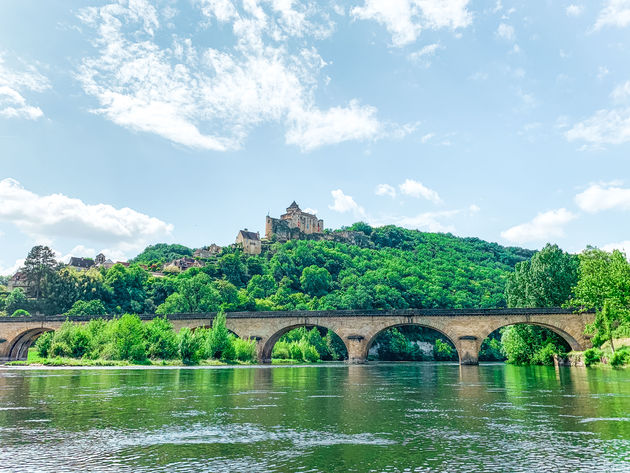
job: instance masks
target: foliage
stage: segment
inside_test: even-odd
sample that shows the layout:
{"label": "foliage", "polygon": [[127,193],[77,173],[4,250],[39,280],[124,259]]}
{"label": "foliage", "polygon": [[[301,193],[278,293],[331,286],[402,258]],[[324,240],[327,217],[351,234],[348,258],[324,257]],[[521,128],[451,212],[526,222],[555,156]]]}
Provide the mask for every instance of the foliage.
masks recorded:
{"label": "foliage", "polygon": [[434,347],[434,358],[437,360],[446,360],[451,361],[457,358],[455,348],[450,344],[445,342],[441,339],[436,339]]}
{"label": "foliage", "polygon": [[503,352],[500,338],[501,338],[500,331],[495,331],[486,338],[482,343],[479,355],[479,361],[504,361],[506,358]]}
{"label": "foliage", "polygon": [[27,311],[23,309],[18,309],[13,312],[12,317],[17,317],[30,316],[31,314]]}
{"label": "foliage", "polygon": [[617,250],[610,253],[594,248],[589,247],[580,254],[579,280],[574,290],[573,304],[584,309],[596,309],[596,320],[588,329],[593,334],[592,343],[596,346],[601,346],[605,341],[609,341],[614,352],[613,339],[617,333],[623,333],[630,325],[630,264],[623,253]]}
{"label": "foliage", "polygon": [[144,331],[142,322],[137,315],[129,314],[123,314],[112,326],[111,336],[115,355],[114,359],[134,361],[144,361],[147,357],[147,343],[144,337]]}
{"label": "foliage", "polygon": [[181,359],[184,364],[193,364],[198,362],[201,357],[202,338],[191,331],[188,327],[185,327],[180,330],[178,337],[178,346]]}
{"label": "foliage", "polygon": [[244,362],[256,362],[256,340],[247,340],[236,337],[233,337],[231,341],[232,341],[234,347],[235,359]]}
{"label": "foliage", "polygon": [[5,309],[8,314],[12,314],[16,311],[21,309],[25,309],[29,307],[29,304],[25,293],[22,288],[16,288],[10,292],[5,301]]}
{"label": "foliage", "polygon": [[303,292],[311,296],[320,297],[328,293],[332,280],[330,274],[326,268],[322,268],[312,265],[303,269],[300,281]]}
{"label": "foliage", "polygon": [[38,354],[42,357],[48,357],[54,336],[54,332],[50,331],[44,333],[36,340],[35,347]]}
{"label": "foliage", "polygon": [[534,364],[553,365],[553,354],[562,356],[567,352],[567,344],[560,336],[543,327],[532,325],[518,324],[506,327],[502,329],[501,343],[508,363],[519,365]]}
{"label": "foliage", "polygon": [[64,315],[69,316],[87,316],[106,315],[106,308],[100,300],[96,300],[86,301],[80,300],[75,302],[72,306]]}
{"label": "foliage", "polygon": [[183,245],[177,244],[158,243],[158,244],[148,246],[145,250],[135,257],[131,262],[140,264],[165,263],[184,257],[191,257],[193,254],[193,250]]}
{"label": "foliage", "polygon": [[205,352],[207,357],[216,359],[231,360],[235,359],[235,351],[233,342],[229,332],[226,327],[226,317],[224,312],[219,312],[213,320],[212,327],[208,332],[206,340]]}
{"label": "foliage", "polygon": [[624,347],[613,353],[610,362],[611,366],[615,367],[619,367],[630,364],[630,347]]}
{"label": "foliage", "polygon": [[174,331],[172,323],[164,317],[157,317],[144,324],[145,337],[147,342],[147,356],[152,359],[159,359],[168,360],[176,358],[178,354],[178,343],[177,336]]}
{"label": "foliage", "polygon": [[603,355],[603,351],[598,348],[594,347],[588,349],[584,351],[583,355],[584,359],[585,366],[590,366],[601,361]]}
{"label": "foliage", "polygon": [[54,257],[54,253],[49,247],[41,245],[37,245],[30,250],[25,260],[23,271],[28,282],[29,291],[34,298],[38,300],[40,299],[43,286],[47,277],[54,272],[54,268],[57,263]]}
{"label": "foliage", "polygon": [[577,257],[564,252],[556,245],[547,244],[541,251],[537,253],[528,261],[524,261],[516,264],[515,271],[509,275],[506,286],[506,298],[509,307],[558,307],[565,303],[570,297],[572,288],[577,283],[578,275],[578,261]]}

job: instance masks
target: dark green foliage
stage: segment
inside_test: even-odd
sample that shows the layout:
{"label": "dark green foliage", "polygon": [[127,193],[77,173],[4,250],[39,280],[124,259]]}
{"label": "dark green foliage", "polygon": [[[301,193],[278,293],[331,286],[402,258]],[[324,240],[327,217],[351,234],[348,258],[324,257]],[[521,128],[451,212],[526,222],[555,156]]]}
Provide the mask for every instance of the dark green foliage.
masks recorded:
{"label": "dark green foliage", "polygon": [[148,265],[154,263],[165,263],[184,257],[191,257],[193,253],[192,249],[179,244],[172,244],[161,243],[149,246],[144,251],[134,258],[131,262]]}
{"label": "dark green foliage", "polygon": [[274,346],[272,354],[273,358],[311,362],[320,360],[333,361],[347,359],[347,350],[342,340],[333,332],[326,330],[325,336],[321,336],[324,330],[317,327],[312,327],[308,330],[307,327],[298,327],[284,334]]}
{"label": "dark green foliage", "polygon": [[[374,340],[372,345],[377,349],[378,355],[378,359],[384,361],[420,361],[424,360],[455,361],[458,359],[456,350],[450,341],[440,333],[434,330],[420,326],[408,325],[385,330],[378,335]],[[423,342],[432,345],[432,349],[428,354],[421,350],[419,343]]]}
{"label": "dark green foliage", "polygon": [[501,334],[499,329],[489,335],[483,342],[480,350],[479,357],[479,361],[504,361],[506,358],[502,350],[501,339]]}
{"label": "dark green foliage", "polygon": [[47,277],[54,272],[54,268],[57,264],[54,256],[54,252],[47,246],[38,245],[32,248],[25,259],[23,271],[29,284],[29,292],[31,296],[38,300],[40,299],[42,292],[42,287],[45,283]]}
{"label": "dark green foliage", "polygon": [[134,361],[136,362],[146,360],[147,356],[147,343],[144,337],[144,331],[142,322],[137,315],[127,314],[123,314],[113,325],[111,333],[113,347],[115,355],[114,359]]}
{"label": "dark green foliage", "polygon": [[314,297],[321,297],[328,293],[332,281],[331,276],[327,269],[318,267],[312,264],[311,266],[305,267],[300,278],[301,287],[304,293]]}
{"label": "dark green foliage", "polygon": [[584,362],[586,366],[590,366],[601,361],[603,355],[603,351],[598,348],[594,347],[588,349],[584,351],[583,358],[584,356]]}

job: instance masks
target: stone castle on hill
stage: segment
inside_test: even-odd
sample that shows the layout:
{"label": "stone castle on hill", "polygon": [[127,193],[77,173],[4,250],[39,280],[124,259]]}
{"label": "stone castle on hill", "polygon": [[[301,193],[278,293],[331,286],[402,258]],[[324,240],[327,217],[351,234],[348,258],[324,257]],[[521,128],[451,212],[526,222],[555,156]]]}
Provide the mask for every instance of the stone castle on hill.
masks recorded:
{"label": "stone castle on hill", "polygon": [[265,238],[261,239],[259,233],[250,232],[246,229],[239,231],[235,244],[243,249],[245,254],[260,254],[273,242],[285,242],[291,240],[309,240],[313,241],[324,240],[352,244],[363,247],[367,247],[373,244],[363,232],[345,230],[339,231],[324,231],[324,221],[313,214],[301,210],[297,203],[293,201],[280,218],[266,217]]}
{"label": "stone castle on hill", "polygon": [[299,239],[303,235],[322,234],[324,230],[324,220],[318,219],[316,215],[305,212],[301,210],[297,203],[294,200],[291,205],[286,209],[286,213],[282,215],[279,219],[268,216],[266,218],[266,228],[265,235],[267,239],[272,239],[273,235],[277,241],[287,241],[291,239]]}

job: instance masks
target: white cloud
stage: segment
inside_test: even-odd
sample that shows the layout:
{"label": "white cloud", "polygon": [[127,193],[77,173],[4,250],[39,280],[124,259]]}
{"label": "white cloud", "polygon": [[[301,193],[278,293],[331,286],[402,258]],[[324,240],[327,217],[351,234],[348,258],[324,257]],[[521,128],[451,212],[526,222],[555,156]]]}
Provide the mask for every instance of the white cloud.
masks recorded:
{"label": "white cloud", "polygon": [[599,66],[598,68],[597,77],[600,81],[601,80],[608,75],[610,71],[609,70],[606,66]]}
{"label": "white cloud", "polygon": [[5,65],[5,61],[3,56],[0,52],[0,117],[9,118],[19,118],[33,120],[43,117],[44,113],[39,107],[29,104],[23,94],[30,92],[42,92],[50,88],[50,84],[47,78],[37,71],[35,67],[31,66],[25,66],[25,70],[19,71],[11,69]]}
{"label": "white cloud", "polygon": [[597,146],[608,144],[621,144],[630,141],[630,108],[621,108],[617,109],[604,109],[597,111],[594,115],[587,119],[574,125],[565,135],[568,141],[582,140]]}
{"label": "white cloud", "polygon": [[0,263],[0,275],[3,276],[12,275],[16,273],[24,264],[25,259],[21,258],[23,259],[20,259],[16,260],[14,264],[9,266],[4,266]]}
{"label": "white cloud", "polygon": [[363,6],[356,6],[349,11],[353,17],[364,20],[374,20],[384,25],[392,37],[393,46],[401,47],[415,41],[423,29],[436,30],[443,28],[455,29],[467,27],[472,21],[472,14],[467,10],[468,0],[365,0]]}
{"label": "white cloud", "polygon": [[217,49],[200,45],[183,32],[173,35],[160,21],[166,12],[144,0],[135,0],[82,9],[80,19],[96,31],[94,45],[98,53],[83,60],[77,76],[86,93],[96,98],[100,106],[93,111],[119,125],[135,131],[153,133],[188,147],[221,151],[239,149],[253,129],[266,123],[279,123],[285,126],[285,142],[307,151],[326,145],[352,140],[373,140],[398,134],[399,125],[380,123],[375,108],[350,98],[347,105],[321,109],[315,102],[316,91],[322,80],[321,71],[327,64],[308,40],[323,38],[331,34],[333,26],[327,12],[323,12],[314,1],[296,3],[286,0],[272,0],[258,4],[252,1],[200,0],[193,2],[199,16],[198,27],[210,28],[216,22],[232,29],[234,41]]}
{"label": "white cloud", "polygon": [[514,41],[515,39],[515,32],[514,27],[510,25],[505,23],[501,23],[498,28],[496,33],[498,37],[510,41]]}
{"label": "white cloud", "polygon": [[469,207],[469,211],[471,214],[475,214],[479,212],[481,209],[478,205],[474,204],[471,204]]}
{"label": "white cloud", "polygon": [[405,182],[399,185],[399,189],[401,193],[409,196],[418,198],[422,197],[435,203],[441,203],[441,199],[436,191],[426,187],[420,182],[410,179],[406,179]]}
{"label": "white cloud", "polygon": [[345,194],[341,189],[330,191],[334,201],[333,205],[329,206],[331,210],[342,213],[352,212],[355,217],[359,217],[361,218],[365,217],[365,210],[359,205],[354,201],[353,197]]}
{"label": "white cloud", "polygon": [[388,184],[379,184],[376,188],[375,193],[376,195],[383,196],[388,195],[393,198],[397,197],[396,196],[396,191],[394,187]]}
{"label": "white cloud", "polygon": [[529,222],[514,226],[502,232],[501,237],[511,242],[521,244],[534,241],[543,241],[564,236],[564,226],[578,216],[563,208],[540,213]]}
{"label": "white cloud", "polygon": [[601,249],[608,252],[611,252],[615,250],[620,250],[625,254],[628,259],[630,259],[630,240],[626,240],[624,241],[602,245]]}
{"label": "white cloud", "polygon": [[369,218],[367,222],[374,226],[380,226],[392,224],[411,229],[415,229],[424,230],[432,232],[455,232],[454,225],[442,222],[443,219],[450,219],[459,213],[459,210],[444,210],[446,211],[430,212],[421,213],[414,216],[389,216],[378,218]]}
{"label": "white cloud", "polygon": [[625,27],[630,25],[630,0],[607,0],[605,7],[601,10],[594,26],[594,30],[599,30],[606,26]]}
{"label": "white cloud", "polygon": [[576,17],[581,15],[584,9],[585,8],[581,5],[570,4],[572,5],[567,6],[566,8],[566,12],[567,16]]}
{"label": "white cloud", "polygon": [[55,237],[84,240],[95,243],[103,244],[123,253],[140,249],[147,244],[171,235],[173,226],[155,218],[128,208],[116,208],[107,204],[87,204],[78,199],[59,194],[41,196],[26,189],[16,180],[8,178],[0,181],[0,220],[12,223],[21,231],[37,241],[51,243]]}
{"label": "white cloud", "polygon": [[310,208],[306,208],[305,207],[304,212],[316,215],[318,212],[318,210],[316,209]]}
{"label": "white cloud", "polygon": [[433,133],[427,133],[421,137],[421,141],[424,145],[436,135]]}
{"label": "white cloud", "polygon": [[411,61],[421,64],[427,67],[431,64],[429,58],[435,55],[436,51],[442,47],[438,43],[434,43],[425,46],[419,50],[409,54],[408,57]]}
{"label": "white cloud", "polygon": [[617,85],[611,94],[611,98],[616,102],[620,103],[621,102],[626,102],[630,97],[630,81],[625,81],[627,82]]}
{"label": "white cloud", "polygon": [[593,184],[584,191],[576,195],[575,200],[580,209],[590,213],[596,213],[602,211],[616,208],[624,210],[630,210],[630,188],[621,188],[614,184]]}

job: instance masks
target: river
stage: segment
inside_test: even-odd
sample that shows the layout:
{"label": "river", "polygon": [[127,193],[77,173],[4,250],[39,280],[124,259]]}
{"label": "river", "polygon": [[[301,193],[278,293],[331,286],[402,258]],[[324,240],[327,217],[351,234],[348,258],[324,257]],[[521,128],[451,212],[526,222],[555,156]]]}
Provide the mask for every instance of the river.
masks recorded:
{"label": "river", "polygon": [[536,367],[520,367],[498,364],[464,367],[448,363],[387,364],[178,369],[32,369],[0,368],[0,471],[33,472],[37,471],[234,472],[630,472],[630,370]]}

